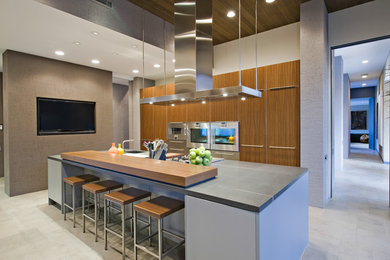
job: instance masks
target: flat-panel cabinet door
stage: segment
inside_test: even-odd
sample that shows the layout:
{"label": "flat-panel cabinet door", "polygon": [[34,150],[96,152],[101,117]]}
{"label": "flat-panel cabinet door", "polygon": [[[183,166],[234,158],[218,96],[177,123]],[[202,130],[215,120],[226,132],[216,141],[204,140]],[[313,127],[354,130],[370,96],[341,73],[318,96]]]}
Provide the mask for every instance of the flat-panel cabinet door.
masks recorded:
{"label": "flat-panel cabinet door", "polygon": [[238,121],[238,102],[239,98],[237,97],[225,97],[227,98],[212,100],[211,105],[211,121]]}
{"label": "flat-panel cabinet door", "polygon": [[267,118],[268,120],[267,139],[268,163],[293,166],[299,166],[299,91],[299,87],[290,87],[292,88],[272,89],[267,90]]}
{"label": "flat-panel cabinet door", "polygon": [[167,122],[186,122],[187,120],[187,104],[183,103],[177,103],[179,104],[175,104],[175,106],[167,105]]}
{"label": "flat-panel cabinet door", "polygon": [[141,139],[149,139],[149,140],[154,138],[153,128],[154,122],[153,110],[153,105],[147,104],[142,104],[141,103],[140,108],[141,134]]}
{"label": "flat-panel cabinet door", "polygon": [[192,102],[187,104],[187,121],[190,122],[206,122],[210,121],[210,102],[207,101],[204,105],[200,102]]}
{"label": "flat-panel cabinet door", "polygon": [[152,129],[153,135],[153,139],[161,139],[166,140],[166,131],[167,113],[167,109],[166,105],[153,105],[153,131]]}
{"label": "flat-panel cabinet door", "polygon": [[266,146],[265,142],[266,138],[265,103],[265,98],[264,94],[262,98],[249,97],[244,101],[239,100],[239,106],[240,114],[239,118],[240,124],[240,160],[253,162],[257,162],[266,163]]}

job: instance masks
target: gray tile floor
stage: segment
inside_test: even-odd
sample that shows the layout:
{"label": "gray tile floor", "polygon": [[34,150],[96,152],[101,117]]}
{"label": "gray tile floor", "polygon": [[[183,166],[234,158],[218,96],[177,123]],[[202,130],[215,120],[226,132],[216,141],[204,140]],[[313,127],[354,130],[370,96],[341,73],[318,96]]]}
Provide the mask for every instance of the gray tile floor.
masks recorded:
{"label": "gray tile floor", "polygon": [[[310,240],[302,259],[306,260],[339,259],[352,260],[367,259],[377,259],[390,260],[390,211],[388,205],[388,167],[380,163],[379,158],[375,154],[366,155],[363,151],[352,155],[350,159],[344,161],[344,170],[337,173],[334,191],[334,197],[325,209],[314,208],[310,207]],[[64,222],[60,213],[55,207],[47,205],[47,190],[10,198],[4,194],[4,180],[0,177],[0,259],[51,259],[121,259],[119,241],[111,236],[109,251],[104,251],[102,239],[95,243],[93,235],[89,232],[82,234],[80,226],[73,230],[71,221]],[[172,259],[183,259],[184,250],[180,249],[172,255]],[[153,259],[144,255],[141,259]],[[128,255],[133,253],[128,249]]]}

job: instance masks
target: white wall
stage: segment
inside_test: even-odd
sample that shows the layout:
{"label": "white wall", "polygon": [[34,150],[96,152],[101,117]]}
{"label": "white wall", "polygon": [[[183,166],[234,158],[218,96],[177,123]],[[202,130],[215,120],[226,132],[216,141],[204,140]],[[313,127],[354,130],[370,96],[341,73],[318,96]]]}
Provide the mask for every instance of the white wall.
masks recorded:
{"label": "white wall", "polygon": [[337,56],[333,58],[332,83],[332,121],[333,149],[333,156],[334,170],[337,171],[341,170],[343,166],[343,129],[343,120],[344,115],[343,106],[343,94],[344,90],[343,85],[343,60],[342,56]]}
{"label": "white wall", "polygon": [[350,8],[335,12],[329,14],[329,46],[332,47],[374,38],[390,35],[390,0],[377,0]]}
{"label": "white wall", "polygon": [[[300,59],[300,23],[295,23],[289,25],[277,28],[272,30],[257,34],[257,39],[258,53],[257,57],[258,67],[291,61]],[[238,40],[235,40],[214,46],[214,64],[213,75],[217,75],[231,72],[239,70],[239,53]],[[256,67],[255,44],[255,35],[241,38],[242,69],[247,69]]]}

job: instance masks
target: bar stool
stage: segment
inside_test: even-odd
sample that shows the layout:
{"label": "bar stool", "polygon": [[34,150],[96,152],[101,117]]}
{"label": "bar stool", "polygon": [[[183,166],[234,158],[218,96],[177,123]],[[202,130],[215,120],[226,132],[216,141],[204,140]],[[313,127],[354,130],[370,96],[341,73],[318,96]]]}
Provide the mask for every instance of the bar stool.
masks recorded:
{"label": "bar stool", "polygon": [[[93,222],[94,222],[95,226],[95,242],[97,242],[97,233],[98,211],[98,195],[107,192],[109,192],[116,189],[123,188],[123,184],[112,180],[105,180],[97,182],[93,183],[85,184],[82,187],[82,215],[83,229],[83,233],[85,233],[85,218],[87,218]],[[85,192],[93,193],[94,197],[94,218],[93,218],[85,213]]]}
{"label": "bar stool", "polygon": [[[125,221],[133,219],[133,215],[126,219],[125,212],[125,206],[131,204],[131,214],[133,214],[133,208],[134,202],[139,201],[148,197],[151,198],[151,194],[150,192],[131,187],[120,191],[109,193],[104,195],[104,236],[105,250],[107,250],[107,231],[117,236],[122,239],[122,257],[124,260],[126,256],[125,251]],[[107,207],[108,203],[112,203],[120,205],[121,211],[121,220],[122,229],[121,234],[109,228],[107,224],[109,220],[107,217]],[[133,228],[132,220],[130,223],[130,232],[132,232]],[[149,220],[149,228],[150,226],[150,218]]]}
{"label": "bar stool", "polygon": [[[63,179],[63,183],[62,204],[62,211],[64,215],[64,220],[66,220],[66,208],[70,208],[73,212],[73,228],[75,228],[76,219],[75,218],[75,203],[76,199],[75,192],[76,187],[81,186],[81,185],[99,180],[99,178],[93,175],[89,174],[86,174],[78,176],[67,177]],[[66,202],[66,184],[70,185],[72,188],[72,206],[68,205]]]}
{"label": "bar stool", "polygon": [[[133,214],[134,218],[134,259],[137,260],[137,249],[140,249],[153,256],[160,260],[172,251],[185,243],[184,238],[168,231],[163,229],[163,219],[168,216],[184,208],[184,202],[174,199],[162,196],[160,196],[145,202],[142,202],[134,206],[134,210]],[[157,232],[145,238],[140,241],[137,241],[137,212],[140,212],[144,214],[153,218],[157,219],[157,224],[158,228]],[[155,254],[145,247],[141,245],[142,242],[156,235],[158,235],[158,254]],[[181,241],[164,252],[163,247],[163,235],[164,233],[180,239]]]}

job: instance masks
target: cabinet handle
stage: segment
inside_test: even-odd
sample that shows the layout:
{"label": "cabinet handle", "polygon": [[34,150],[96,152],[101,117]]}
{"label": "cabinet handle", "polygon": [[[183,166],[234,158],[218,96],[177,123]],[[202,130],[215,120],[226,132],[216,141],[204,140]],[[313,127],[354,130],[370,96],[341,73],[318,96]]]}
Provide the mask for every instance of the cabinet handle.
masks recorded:
{"label": "cabinet handle", "polygon": [[168,148],[168,150],[179,151],[185,151],[185,149],[172,148]]}
{"label": "cabinet handle", "polygon": [[299,86],[293,85],[291,86],[285,86],[279,87],[269,88],[269,90],[279,90],[284,89],[295,88]]}
{"label": "cabinet handle", "polygon": [[168,142],[175,143],[180,143],[181,144],[185,142],[186,141],[178,141],[172,140],[168,140]]}
{"label": "cabinet handle", "polygon": [[262,145],[252,145],[246,144],[242,144],[239,146],[246,147],[260,148],[264,148],[264,146]]}
{"label": "cabinet handle", "polygon": [[281,149],[290,150],[294,150],[297,148],[295,147],[290,147],[276,146],[269,146],[270,149]]}
{"label": "cabinet handle", "polygon": [[217,152],[213,152],[216,154],[224,155],[233,156],[234,154],[233,153],[229,153]]}

